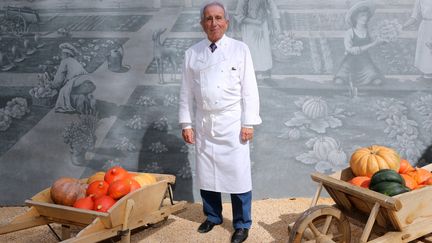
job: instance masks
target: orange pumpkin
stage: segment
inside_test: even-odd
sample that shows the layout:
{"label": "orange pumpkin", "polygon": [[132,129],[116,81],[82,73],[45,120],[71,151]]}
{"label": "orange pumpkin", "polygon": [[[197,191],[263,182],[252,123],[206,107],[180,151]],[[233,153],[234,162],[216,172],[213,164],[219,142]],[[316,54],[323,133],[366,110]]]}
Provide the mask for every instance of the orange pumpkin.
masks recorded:
{"label": "orange pumpkin", "polygon": [[114,199],[119,199],[127,194],[131,191],[131,188],[130,179],[126,178],[124,179],[116,180],[109,185],[108,191],[108,195]]}
{"label": "orange pumpkin", "polygon": [[81,198],[75,201],[75,204],[74,202],[73,207],[83,209],[93,210],[94,207],[93,196],[86,196],[88,197]]}
{"label": "orange pumpkin", "polygon": [[90,184],[89,185],[86,191],[86,195],[88,196],[93,194],[94,198],[98,198],[102,196],[107,194],[109,186],[109,184],[103,180],[99,180],[95,181]]}
{"label": "orange pumpkin", "polygon": [[413,190],[417,188],[418,186],[418,184],[414,178],[407,174],[400,174],[403,178],[405,182],[406,187],[407,187],[411,190]]}
{"label": "orange pumpkin", "polygon": [[126,170],[119,166],[114,166],[107,170],[107,171],[104,177],[104,180],[109,184],[110,184],[115,181],[118,180],[126,178],[128,176],[128,172]]}
{"label": "orange pumpkin", "polygon": [[415,170],[409,162],[409,161],[405,159],[401,159],[400,164],[399,173],[402,174],[406,174],[408,172],[413,171]]}
{"label": "orange pumpkin", "polygon": [[87,181],[87,184],[91,184],[94,181],[100,180],[104,180],[105,172],[101,171],[100,171],[98,172],[97,172],[90,176]]}
{"label": "orange pumpkin", "polygon": [[99,198],[95,199],[94,203],[94,207],[93,210],[100,212],[107,212],[116,202],[117,201],[110,197],[105,195]]}
{"label": "orange pumpkin", "polygon": [[136,180],[132,178],[129,178],[127,179],[130,185],[130,192],[132,192],[140,188],[141,188],[141,186]]}
{"label": "orange pumpkin", "polygon": [[425,185],[432,185],[432,177],[430,177],[425,183]]}
{"label": "orange pumpkin", "polygon": [[365,188],[369,188],[369,186],[371,178],[366,176],[358,176],[353,178],[348,182],[354,185],[359,186]]}
{"label": "orange pumpkin", "polygon": [[415,170],[407,173],[408,174],[414,178],[419,185],[421,184],[425,184],[432,176],[432,174],[428,171],[426,169],[420,168],[416,168]]}
{"label": "orange pumpkin", "polygon": [[73,206],[76,200],[85,197],[86,190],[87,188],[87,184],[81,182],[77,179],[69,177],[61,177],[54,182],[50,189],[50,193],[51,197],[54,203],[69,206]]}
{"label": "orange pumpkin", "polygon": [[135,174],[131,174],[134,175],[132,178],[137,181],[140,185],[142,187],[146,185],[148,185],[156,183],[157,181],[156,177],[151,174],[147,173],[139,173]]}
{"label": "orange pumpkin", "polygon": [[390,148],[383,146],[373,145],[369,147],[358,148],[352,155],[350,161],[350,166],[354,175],[357,176],[366,176],[370,177],[376,172],[382,169],[390,169],[394,170],[398,173],[400,166],[400,157],[398,153],[394,150]]}

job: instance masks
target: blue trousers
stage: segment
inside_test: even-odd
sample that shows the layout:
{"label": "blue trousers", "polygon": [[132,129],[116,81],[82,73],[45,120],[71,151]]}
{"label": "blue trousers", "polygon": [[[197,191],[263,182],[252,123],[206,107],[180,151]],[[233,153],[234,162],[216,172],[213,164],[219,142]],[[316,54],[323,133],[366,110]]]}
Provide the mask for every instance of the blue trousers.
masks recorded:
{"label": "blue trousers", "polygon": [[[251,214],[251,209],[252,193],[251,191],[239,194],[230,194],[231,198],[232,209],[233,219],[233,225],[234,229],[245,228],[250,229],[252,223]],[[216,224],[220,224],[223,222],[222,213],[222,206],[221,193],[212,191],[200,190],[201,195],[203,203],[203,213],[207,216],[207,220]]]}

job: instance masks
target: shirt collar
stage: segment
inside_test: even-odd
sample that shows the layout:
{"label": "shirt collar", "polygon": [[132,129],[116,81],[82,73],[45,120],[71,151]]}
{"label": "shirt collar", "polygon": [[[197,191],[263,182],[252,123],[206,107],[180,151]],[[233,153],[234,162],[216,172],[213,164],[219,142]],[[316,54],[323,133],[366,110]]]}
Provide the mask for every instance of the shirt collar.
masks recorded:
{"label": "shirt collar", "polygon": [[[226,42],[226,36],[225,34],[221,37],[223,38],[221,38],[217,41],[215,43],[218,48],[225,44]],[[206,39],[207,41],[207,48],[212,42],[210,40]]]}

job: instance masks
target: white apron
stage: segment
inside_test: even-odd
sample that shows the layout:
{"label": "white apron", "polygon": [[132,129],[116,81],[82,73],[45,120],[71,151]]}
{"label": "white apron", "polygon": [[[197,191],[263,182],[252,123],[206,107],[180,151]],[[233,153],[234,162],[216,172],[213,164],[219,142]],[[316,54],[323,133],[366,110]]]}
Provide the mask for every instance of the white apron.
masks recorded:
{"label": "white apron", "polygon": [[[197,182],[200,189],[228,193],[243,193],[252,190],[250,161],[249,150],[249,143],[242,143],[240,138],[241,122],[241,116],[242,112],[240,95],[241,89],[239,78],[236,71],[231,69],[237,69],[236,65],[235,58],[226,58],[222,51],[218,50],[213,53],[207,53],[197,60],[199,68],[199,79],[194,80],[194,89],[197,93],[196,128],[196,160]],[[231,100],[227,99],[227,92],[233,92]],[[226,104],[231,104],[227,108]]]}

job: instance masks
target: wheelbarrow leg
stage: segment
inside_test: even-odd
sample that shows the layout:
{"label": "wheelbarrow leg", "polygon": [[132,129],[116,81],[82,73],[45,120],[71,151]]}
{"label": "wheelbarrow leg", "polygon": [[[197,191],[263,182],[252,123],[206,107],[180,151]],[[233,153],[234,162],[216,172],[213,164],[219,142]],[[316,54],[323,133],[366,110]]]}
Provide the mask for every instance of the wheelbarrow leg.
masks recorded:
{"label": "wheelbarrow leg", "polygon": [[380,204],[377,202],[376,202],[373,207],[370,213],[370,215],[367,221],[362,234],[360,238],[360,242],[362,243],[367,242],[371,232],[372,228],[374,224],[380,208]]}
{"label": "wheelbarrow leg", "polygon": [[310,207],[312,207],[316,206],[318,200],[322,190],[323,184],[321,183],[323,182],[319,183],[317,190],[312,200]]}
{"label": "wheelbarrow leg", "polygon": [[128,229],[129,217],[133,209],[135,203],[134,200],[130,199],[128,199],[126,203],[125,213],[123,225],[122,226],[121,243],[130,243],[130,237],[131,233],[129,227]]}

